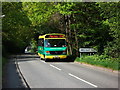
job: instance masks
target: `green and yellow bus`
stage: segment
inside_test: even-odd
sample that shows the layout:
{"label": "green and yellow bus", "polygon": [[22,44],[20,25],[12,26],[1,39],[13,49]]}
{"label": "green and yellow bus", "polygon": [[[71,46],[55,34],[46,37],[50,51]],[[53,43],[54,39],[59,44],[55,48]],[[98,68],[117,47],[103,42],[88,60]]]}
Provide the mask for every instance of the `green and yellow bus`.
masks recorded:
{"label": "green and yellow bus", "polygon": [[38,39],[38,54],[41,58],[46,60],[49,59],[63,59],[67,58],[67,50],[66,39],[64,34],[54,33],[50,34],[40,35]]}

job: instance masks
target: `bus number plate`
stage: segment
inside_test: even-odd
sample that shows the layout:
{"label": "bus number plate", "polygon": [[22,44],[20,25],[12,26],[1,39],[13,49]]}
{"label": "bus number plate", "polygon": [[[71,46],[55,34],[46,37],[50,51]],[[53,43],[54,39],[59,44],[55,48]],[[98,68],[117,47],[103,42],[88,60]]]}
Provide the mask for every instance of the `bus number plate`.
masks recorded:
{"label": "bus number plate", "polygon": [[59,58],[59,56],[54,56],[54,58]]}

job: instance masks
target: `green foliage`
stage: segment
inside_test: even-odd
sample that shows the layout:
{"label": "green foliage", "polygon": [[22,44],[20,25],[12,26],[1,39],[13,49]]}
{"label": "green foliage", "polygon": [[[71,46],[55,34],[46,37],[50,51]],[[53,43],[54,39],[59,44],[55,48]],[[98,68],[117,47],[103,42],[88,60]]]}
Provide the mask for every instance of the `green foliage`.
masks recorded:
{"label": "green foliage", "polygon": [[30,41],[30,45],[31,49],[30,52],[35,53],[37,53],[37,43],[32,37],[31,43]]}
{"label": "green foliage", "polygon": [[4,47],[5,47],[8,52],[13,53],[18,53],[23,52],[23,50],[29,42],[30,38],[31,38],[33,33],[32,34],[31,25],[30,27],[31,23],[27,17],[25,13],[22,9],[22,4],[19,2],[4,2],[2,5],[3,10],[2,12],[5,16],[2,21],[2,35],[3,39],[2,39]]}
{"label": "green foliage", "polygon": [[22,4],[23,8],[22,8],[28,17],[32,24],[31,25],[33,26],[35,33],[43,34],[50,33],[56,31],[57,33],[58,29],[57,31],[58,28],[58,25],[55,19],[57,19],[54,17],[58,16],[56,14],[56,9],[54,7],[54,3],[52,2],[23,2]]}
{"label": "green foliage", "polygon": [[94,56],[84,56],[80,58],[77,57],[75,61],[79,62],[83,63],[82,62],[90,64],[99,66],[113,69],[114,70],[120,70],[119,65],[119,64],[120,59],[118,58],[110,58],[109,56],[105,55],[99,55],[101,56],[97,55],[92,55]]}
{"label": "green foliage", "polygon": [[[104,54],[109,56],[113,58],[118,58],[119,56],[120,46],[120,38],[119,40],[120,33],[119,26],[120,22],[119,17],[120,19],[120,10],[119,8],[120,2],[3,2],[2,5],[3,10],[2,12],[5,16],[2,21],[2,27],[3,45],[6,51],[13,52],[18,52],[24,49],[31,41],[34,35],[38,34],[55,33],[62,33],[66,34],[68,43],[69,51],[69,53],[73,52],[72,53],[77,56],[78,52],[78,49],[82,47],[91,47],[97,49],[99,55]],[[36,48],[36,44],[32,44],[32,48]]]}
{"label": "green foliage", "polygon": [[23,5],[23,9],[26,13],[29,19],[30,20],[31,20],[33,26],[38,26],[47,22],[52,13],[54,13],[53,10],[54,10],[52,5],[54,4],[52,3],[42,3],[38,2],[40,3],[34,2],[23,2],[22,5]]}
{"label": "green foliage", "polygon": [[2,63],[3,67],[8,61],[7,58],[3,57],[2,58]]}
{"label": "green foliage", "polygon": [[69,3],[59,3],[56,5],[55,6],[56,9],[60,14],[65,15],[72,15],[70,14],[74,13],[74,11],[72,11],[72,9],[75,4],[71,2],[67,2]]}
{"label": "green foliage", "polygon": [[119,31],[120,25],[119,27],[120,19],[119,21],[120,15],[120,9],[119,11],[120,2],[109,2],[107,3],[99,3],[99,4],[101,8],[101,15],[102,15],[104,19],[103,18],[103,23],[109,27],[108,30],[109,28],[109,32],[108,32],[110,35],[112,39],[107,42],[107,45],[105,47],[105,54],[106,54],[115,58],[118,58],[119,56],[120,47],[119,49],[120,45],[120,42],[119,44],[120,40],[119,38],[120,34],[120,29]]}

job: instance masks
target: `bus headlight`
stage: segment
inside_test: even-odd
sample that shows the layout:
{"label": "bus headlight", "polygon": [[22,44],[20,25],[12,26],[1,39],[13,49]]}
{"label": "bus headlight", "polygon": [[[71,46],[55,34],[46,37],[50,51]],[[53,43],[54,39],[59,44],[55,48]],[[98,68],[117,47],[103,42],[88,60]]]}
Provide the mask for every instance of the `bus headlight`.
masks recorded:
{"label": "bus headlight", "polygon": [[46,53],[50,53],[50,51],[46,51]]}

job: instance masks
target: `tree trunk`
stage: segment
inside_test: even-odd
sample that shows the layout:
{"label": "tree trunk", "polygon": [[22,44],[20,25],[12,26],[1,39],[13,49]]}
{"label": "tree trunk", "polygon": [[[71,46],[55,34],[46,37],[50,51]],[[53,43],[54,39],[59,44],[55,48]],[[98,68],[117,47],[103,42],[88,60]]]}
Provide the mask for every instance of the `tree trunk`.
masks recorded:
{"label": "tree trunk", "polygon": [[[74,27],[75,39],[75,41],[76,45],[75,43],[76,51],[76,56],[80,55],[79,54],[79,50],[78,43],[77,31],[75,27],[74,25]],[[76,22],[74,16],[74,13],[73,15],[73,19],[74,17],[73,21],[75,23]]]}
{"label": "tree trunk", "polygon": [[66,36],[68,44],[68,51],[70,55],[72,55],[72,51],[71,42],[71,36],[70,23],[71,23],[70,19],[68,15],[66,15],[64,16],[65,20],[65,26]]}
{"label": "tree trunk", "polygon": [[71,36],[72,38],[71,32],[70,23],[71,25],[70,15],[68,15],[68,30],[69,34],[68,32],[69,36],[69,45],[70,51],[70,55],[72,55],[72,46],[71,39],[72,41]]}

